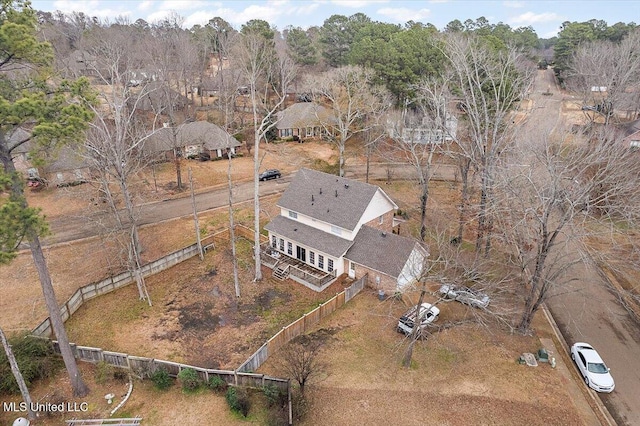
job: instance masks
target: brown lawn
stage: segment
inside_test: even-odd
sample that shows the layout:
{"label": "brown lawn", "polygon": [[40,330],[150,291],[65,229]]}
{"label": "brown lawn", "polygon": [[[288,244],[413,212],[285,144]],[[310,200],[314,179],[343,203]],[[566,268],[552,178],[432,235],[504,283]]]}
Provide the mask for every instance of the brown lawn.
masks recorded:
{"label": "brown lawn", "polygon": [[[567,379],[546,364],[534,369],[519,365],[514,361],[523,352],[535,352],[541,345],[538,337],[551,335],[544,320],[536,318],[537,337],[515,336],[497,326],[486,328],[462,325],[436,332],[415,348],[412,368],[404,370],[399,363],[407,341],[395,331],[395,322],[409,302],[391,301],[380,302],[369,289],[317,326],[327,340],[322,358],[328,365],[325,374],[308,388],[313,404],[304,424],[537,424],[584,424],[567,389]],[[235,299],[228,246],[220,245],[200,262],[196,257],[147,280],[153,306],[138,301],[133,285],[88,303],[66,324],[71,340],[83,345],[209,367],[235,369],[274,332],[343,288],[338,283],[319,295],[289,281],[282,282],[268,278],[254,284],[249,241],[239,241],[241,298]],[[196,395],[186,395],[176,388],[163,394],[148,383],[136,382],[133,396],[123,409],[124,414],[144,416],[146,424],[161,425],[190,424],[235,424],[240,422],[230,414],[223,399],[207,391]],[[31,329],[47,315],[29,253],[24,253],[9,267],[0,267],[0,324],[7,331]],[[64,301],[80,286],[102,278],[113,268],[109,245],[98,239],[45,249],[59,300]],[[141,230],[146,260],[152,260],[192,242],[193,223],[189,220],[178,220]],[[265,157],[262,169],[276,167],[286,172],[311,164],[310,155],[332,163],[336,158],[327,144],[273,144]],[[51,218],[81,213],[90,202],[90,185],[62,190],[47,190],[29,195],[31,205],[40,205]],[[87,400],[95,417],[105,413],[104,393],[112,392],[122,396],[124,383],[96,384],[94,366],[83,365],[84,374],[94,390]],[[456,197],[449,182],[434,184],[430,197],[431,226],[444,214],[453,214]],[[192,160],[191,165],[197,189],[225,183],[226,161],[201,163]],[[395,182],[383,188],[415,219],[417,192],[410,184]],[[60,380],[35,387],[36,398],[52,397],[71,401],[63,373]],[[168,189],[174,176],[172,166],[166,163],[156,170],[157,193],[151,199],[178,195]],[[468,316],[468,308],[453,302],[442,305],[439,325]],[[234,159],[235,179],[250,179],[253,163],[247,157]],[[225,226],[224,213],[213,212],[201,215],[201,220],[211,231]],[[277,212],[273,198],[262,202],[266,217]],[[250,212],[239,211],[239,222],[251,225]],[[271,359],[263,368],[265,373],[280,374]],[[404,225],[404,233],[416,231],[415,220]],[[254,412],[254,422],[264,423],[264,415]],[[156,187],[147,175],[147,189]],[[40,424],[60,424],[59,418]],[[5,422],[7,414],[0,414],[0,422]]]}

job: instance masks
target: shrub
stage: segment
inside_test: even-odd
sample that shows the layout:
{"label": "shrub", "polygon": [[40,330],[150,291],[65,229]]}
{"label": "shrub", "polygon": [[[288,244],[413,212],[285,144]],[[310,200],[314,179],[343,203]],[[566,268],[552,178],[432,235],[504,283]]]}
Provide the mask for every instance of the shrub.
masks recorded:
{"label": "shrub", "polygon": [[169,388],[173,384],[173,380],[168,373],[164,368],[160,368],[153,373],[151,377],[155,387],[160,390],[164,390]]}
{"label": "shrub", "polygon": [[127,381],[129,377],[129,373],[125,370],[118,368],[113,370],[113,378],[118,381],[121,382],[125,382]]}
{"label": "shrub", "polygon": [[226,390],[228,386],[227,382],[222,379],[219,375],[215,375],[211,377],[210,377],[208,382],[207,385],[209,388],[215,392],[221,393],[225,391],[227,391]]}
{"label": "shrub", "polygon": [[95,377],[96,383],[101,384],[105,383],[107,380],[111,379],[114,375],[114,367],[109,364],[103,361],[97,362]]}
{"label": "shrub", "polygon": [[278,407],[284,405],[285,399],[286,399],[286,395],[281,389],[276,386],[270,384],[263,387],[262,390],[267,400],[268,407]]}
{"label": "shrub", "polygon": [[186,368],[178,373],[178,379],[181,383],[183,390],[189,392],[197,390],[201,386],[202,382],[198,374],[194,369],[190,368]]}
{"label": "shrub", "polygon": [[[28,386],[33,382],[43,378],[49,378],[56,374],[56,373],[62,365],[60,358],[55,354],[49,341],[31,336],[23,334],[8,339],[11,346],[23,378]],[[0,394],[19,394],[19,388],[11,370],[9,362],[4,350],[0,349]]]}
{"label": "shrub", "polygon": [[226,399],[229,406],[234,412],[240,413],[243,417],[247,417],[250,407],[250,403],[247,391],[243,388],[229,387],[226,393]]}

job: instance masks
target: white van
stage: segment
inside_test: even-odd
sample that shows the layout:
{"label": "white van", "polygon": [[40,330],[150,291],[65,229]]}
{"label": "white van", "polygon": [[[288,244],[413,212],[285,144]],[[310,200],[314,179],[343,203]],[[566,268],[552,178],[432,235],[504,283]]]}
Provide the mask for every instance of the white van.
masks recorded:
{"label": "white van", "polygon": [[406,335],[410,335],[412,332],[416,318],[421,318],[420,331],[422,331],[429,324],[437,320],[439,313],[439,309],[436,307],[428,303],[422,303],[418,311],[417,306],[413,307],[403,315],[400,318],[397,327],[397,331]]}

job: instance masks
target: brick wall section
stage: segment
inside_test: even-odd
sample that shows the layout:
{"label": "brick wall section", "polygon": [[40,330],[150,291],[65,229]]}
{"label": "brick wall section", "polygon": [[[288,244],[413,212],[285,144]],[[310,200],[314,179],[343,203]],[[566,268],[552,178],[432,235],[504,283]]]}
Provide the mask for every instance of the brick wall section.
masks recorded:
{"label": "brick wall section", "polygon": [[[360,278],[368,272],[367,286],[376,290],[382,289],[388,294],[392,294],[396,291],[397,283],[395,279],[389,276],[378,271],[373,270],[359,264],[355,264],[356,274],[356,278]],[[379,284],[377,278],[379,276]]]}
{"label": "brick wall section", "polygon": [[365,225],[391,233],[392,233],[394,212],[390,211],[383,215],[383,222],[381,225],[379,222],[379,217],[372,220],[364,224]]}

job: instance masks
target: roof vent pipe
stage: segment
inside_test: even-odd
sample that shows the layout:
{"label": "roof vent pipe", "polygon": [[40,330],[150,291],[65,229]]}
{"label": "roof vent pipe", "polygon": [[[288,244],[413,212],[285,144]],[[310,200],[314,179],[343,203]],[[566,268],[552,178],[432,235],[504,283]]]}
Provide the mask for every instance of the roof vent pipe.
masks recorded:
{"label": "roof vent pipe", "polygon": [[338,192],[336,188],[335,193],[335,197],[338,197]]}

